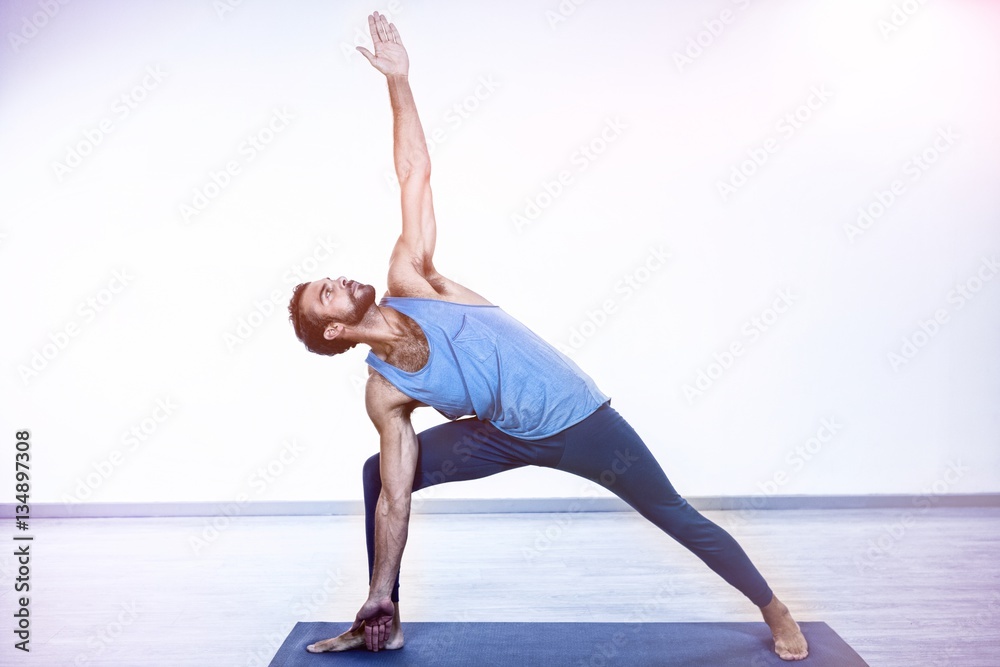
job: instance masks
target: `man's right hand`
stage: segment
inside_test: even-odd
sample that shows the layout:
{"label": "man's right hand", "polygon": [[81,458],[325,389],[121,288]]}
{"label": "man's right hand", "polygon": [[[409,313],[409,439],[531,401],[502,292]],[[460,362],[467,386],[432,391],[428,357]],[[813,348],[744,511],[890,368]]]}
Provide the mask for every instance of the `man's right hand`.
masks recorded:
{"label": "man's right hand", "polygon": [[389,638],[395,609],[393,602],[388,598],[369,598],[358,612],[354,623],[348,632],[354,632],[364,624],[365,645],[368,650],[377,651],[386,647],[386,643]]}
{"label": "man's right hand", "polygon": [[364,47],[358,46],[357,48],[376,69],[388,77],[408,75],[408,56],[395,25],[388,22],[384,15],[375,12],[368,17],[370,31],[375,51],[374,55]]}

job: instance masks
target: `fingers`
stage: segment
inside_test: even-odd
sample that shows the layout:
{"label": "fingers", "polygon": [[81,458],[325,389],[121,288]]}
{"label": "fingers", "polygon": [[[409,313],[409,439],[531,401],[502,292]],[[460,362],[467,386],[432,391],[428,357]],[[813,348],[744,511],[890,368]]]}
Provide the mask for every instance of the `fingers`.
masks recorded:
{"label": "fingers", "polygon": [[365,644],[367,649],[371,651],[377,651],[384,648],[388,640],[391,629],[392,616],[388,617],[380,617],[376,619],[369,619],[365,621]]}
{"label": "fingers", "polygon": [[375,57],[372,53],[365,48],[358,45],[357,50],[374,66]]}
{"label": "fingers", "polygon": [[381,15],[376,11],[368,17],[369,28],[373,43],[384,42],[389,42],[401,44],[401,38],[394,24],[389,23],[385,15]]}
{"label": "fingers", "polygon": [[377,624],[378,644],[379,649],[384,648],[389,635],[389,625],[383,617]]}
{"label": "fingers", "polygon": [[387,42],[392,41],[389,33],[388,22],[384,15],[378,15],[376,12],[376,24],[380,40]]}

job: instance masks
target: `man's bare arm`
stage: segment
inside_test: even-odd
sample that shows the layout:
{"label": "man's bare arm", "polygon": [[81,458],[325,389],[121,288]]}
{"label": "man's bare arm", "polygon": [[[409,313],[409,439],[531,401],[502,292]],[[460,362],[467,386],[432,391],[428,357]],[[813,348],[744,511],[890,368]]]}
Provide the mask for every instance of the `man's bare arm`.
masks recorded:
{"label": "man's bare arm", "polygon": [[393,116],[394,150],[394,164],[400,187],[402,218],[402,232],[393,249],[389,265],[388,280],[389,294],[395,296],[415,296],[444,299],[467,304],[492,305],[485,298],[440,274],[434,267],[433,258],[436,241],[436,225],[430,181],[430,159],[422,127],[408,80],[408,57],[396,27],[376,12],[368,18],[375,54],[362,47],[357,48],[376,69],[386,76]]}
{"label": "man's bare arm", "polygon": [[393,116],[394,165],[401,190],[402,218],[402,234],[394,252],[394,259],[403,251],[412,259],[423,260],[429,265],[434,251],[436,228],[429,185],[430,159],[422,127],[408,79],[409,60],[396,27],[376,12],[368,18],[375,54],[362,47],[357,48],[376,69],[386,76]]}
{"label": "man's bare arm", "polygon": [[382,489],[375,511],[375,560],[368,598],[358,613],[350,631],[354,631],[364,623],[366,647],[370,650],[383,649],[390,633],[394,610],[391,595],[407,538],[411,496],[418,452],[418,439],[410,421],[410,413],[419,403],[402,394],[376,373],[371,373],[366,388],[366,409],[380,436],[380,470]]}

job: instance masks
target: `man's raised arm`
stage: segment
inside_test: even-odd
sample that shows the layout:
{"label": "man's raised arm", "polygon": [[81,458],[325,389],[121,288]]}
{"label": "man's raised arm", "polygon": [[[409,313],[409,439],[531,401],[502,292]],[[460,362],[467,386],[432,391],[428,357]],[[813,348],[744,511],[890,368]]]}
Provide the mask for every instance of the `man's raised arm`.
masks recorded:
{"label": "man's raised arm", "polygon": [[394,163],[401,190],[402,220],[402,234],[393,253],[393,260],[401,259],[406,264],[414,264],[418,272],[425,277],[433,271],[431,263],[436,239],[436,228],[429,182],[430,172],[430,160],[423,131],[408,80],[408,56],[395,26],[376,12],[369,16],[369,26],[375,50],[374,55],[363,47],[356,47],[375,68],[386,76],[393,113],[394,151]]}

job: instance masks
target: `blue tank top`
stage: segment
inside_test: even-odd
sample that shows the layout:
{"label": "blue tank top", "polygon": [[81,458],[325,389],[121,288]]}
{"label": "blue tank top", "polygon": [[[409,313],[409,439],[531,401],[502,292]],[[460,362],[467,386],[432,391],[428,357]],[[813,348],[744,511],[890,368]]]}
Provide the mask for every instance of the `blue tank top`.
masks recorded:
{"label": "blue tank top", "polygon": [[528,441],[548,437],[583,420],[609,399],[572,360],[497,306],[469,305],[427,298],[384,296],[379,303],[411,317],[422,329],[429,346],[428,361],[416,372],[404,371],[384,361],[370,350],[365,361],[404,394],[434,408],[451,420],[472,415],[489,422],[505,433]]}

